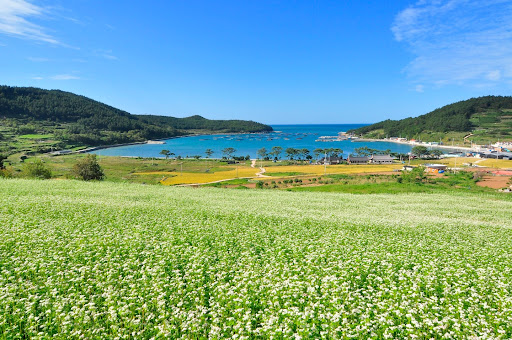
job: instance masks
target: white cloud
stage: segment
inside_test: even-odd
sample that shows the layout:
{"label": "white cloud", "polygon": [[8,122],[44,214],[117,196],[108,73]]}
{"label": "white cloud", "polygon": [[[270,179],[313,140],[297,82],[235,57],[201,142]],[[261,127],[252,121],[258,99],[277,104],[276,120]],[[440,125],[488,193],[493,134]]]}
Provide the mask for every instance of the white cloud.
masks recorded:
{"label": "white cloud", "polygon": [[490,80],[495,81],[499,81],[501,78],[501,71],[497,70],[493,70],[495,71],[490,71],[487,75],[487,79]]}
{"label": "white cloud", "polygon": [[56,80],[76,80],[81,78],[79,77],[74,75],[66,74],[60,74],[62,75],[57,75],[50,77],[51,79]]}
{"label": "white cloud", "polygon": [[511,67],[512,63],[512,0],[422,0],[405,9],[397,15],[391,29],[397,41],[405,43],[416,56],[404,70],[413,81],[438,85],[452,84],[467,85],[474,85],[489,81],[498,82],[512,79]]}
{"label": "white cloud", "polygon": [[418,85],[416,85],[415,90],[416,92],[423,93],[424,91],[424,86],[420,84]]}
{"label": "white cloud", "polygon": [[30,21],[29,18],[38,17],[42,16],[44,13],[44,9],[25,0],[0,0],[0,33],[6,34],[12,36],[55,44],[59,44],[59,42],[53,37],[45,32],[44,28]]}
{"label": "white cloud", "polygon": [[27,60],[34,62],[47,62],[51,60],[47,58],[35,57],[27,57]]}
{"label": "white cloud", "polygon": [[31,78],[34,80],[41,80],[45,79],[42,77],[36,76]]}
{"label": "white cloud", "polygon": [[118,60],[118,57],[114,56],[112,52],[112,50],[103,50],[99,49],[101,50],[95,50],[94,53],[96,56],[111,60]]}

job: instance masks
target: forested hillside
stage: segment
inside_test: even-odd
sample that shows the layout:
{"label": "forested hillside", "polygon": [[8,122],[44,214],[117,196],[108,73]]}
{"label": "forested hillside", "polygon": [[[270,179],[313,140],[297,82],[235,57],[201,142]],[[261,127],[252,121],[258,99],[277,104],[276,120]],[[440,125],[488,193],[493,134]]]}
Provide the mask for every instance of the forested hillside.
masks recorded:
{"label": "forested hillside", "polygon": [[512,97],[508,96],[486,96],[462,101],[448,105],[421,116],[414,118],[408,118],[400,120],[385,120],[381,122],[363,127],[352,131],[357,134],[361,134],[373,137],[400,136],[412,138],[420,134],[439,133],[459,132],[467,134],[472,133],[483,138],[512,138],[510,132],[512,129]]}
{"label": "forested hillside", "polygon": [[233,120],[209,120],[199,116],[194,116],[186,118],[177,118],[164,116],[142,115],[133,115],[127,112],[82,96],[67,92],[56,90],[47,90],[35,88],[0,86],[0,152],[15,152],[19,151],[34,152],[44,152],[54,149],[86,146],[107,145],[120,143],[133,142],[184,135],[191,131],[198,132],[247,132],[272,131],[272,127],[251,121]]}

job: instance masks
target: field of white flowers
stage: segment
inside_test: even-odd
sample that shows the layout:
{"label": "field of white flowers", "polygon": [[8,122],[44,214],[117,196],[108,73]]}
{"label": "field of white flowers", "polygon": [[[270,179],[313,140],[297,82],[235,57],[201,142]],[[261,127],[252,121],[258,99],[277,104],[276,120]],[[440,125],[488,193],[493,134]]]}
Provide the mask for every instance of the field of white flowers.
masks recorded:
{"label": "field of white flowers", "polygon": [[445,194],[362,195],[246,190],[200,189],[67,181],[0,180],[0,338],[160,338],[205,339],[414,338],[512,338],[512,200],[506,196]]}

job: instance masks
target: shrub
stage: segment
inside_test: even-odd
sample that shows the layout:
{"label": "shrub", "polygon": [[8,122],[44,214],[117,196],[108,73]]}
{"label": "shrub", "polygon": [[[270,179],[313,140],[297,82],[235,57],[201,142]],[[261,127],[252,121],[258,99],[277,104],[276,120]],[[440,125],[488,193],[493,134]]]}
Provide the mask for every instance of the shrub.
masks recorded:
{"label": "shrub", "polygon": [[6,169],[5,168],[4,162],[7,158],[7,155],[3,154],[0,153],[0,170]]}
{"label": "shrub", "polygon": [[5,169],[0,169],[0,178],[8,178],[12,177],[12,172],[7,169],[3,168]]}
{"label": "shrub", "polygon": [[262,181],[257,181],[256,184],[256,188],[260,188],[259,189],[263,188],[263,184],[264,185]]}
{"label": "shrub", "polygon": [[88,154],[86,157],[79,160],[77,162],[73,167],[73,172],[74,176],[82,180],[88,181],[89,180],[101,180],[105,177],[103,171],[97,161],[96,155],[92,154]]}
{"label": "shrub", "polygon": [[23,170],[25,176],[27,177],[43,179],[48,179],[52,177],[52,174],[50,169],[39,159],[36,160],[32,162],[25,163]]}

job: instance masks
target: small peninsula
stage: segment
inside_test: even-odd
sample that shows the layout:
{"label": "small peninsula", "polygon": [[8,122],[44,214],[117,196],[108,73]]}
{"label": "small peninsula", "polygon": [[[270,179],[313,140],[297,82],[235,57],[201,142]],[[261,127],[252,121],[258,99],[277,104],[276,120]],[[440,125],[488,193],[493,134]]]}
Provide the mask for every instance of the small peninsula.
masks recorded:
{"label": "small peninsula", "polygon": [[197,133],[244,133],[272,131],[272,127],[252,121],[238,120],[210,120],[197,115],[185,118],[151,115],[135,115],[83,96],[58,90],[48,90],[31,87],[20,87],[0,86],[0,153],[26,153],[31,154],[49,152],[53,150],[85,148],[94,146],[141,142],[148,140],[168,138]]}

